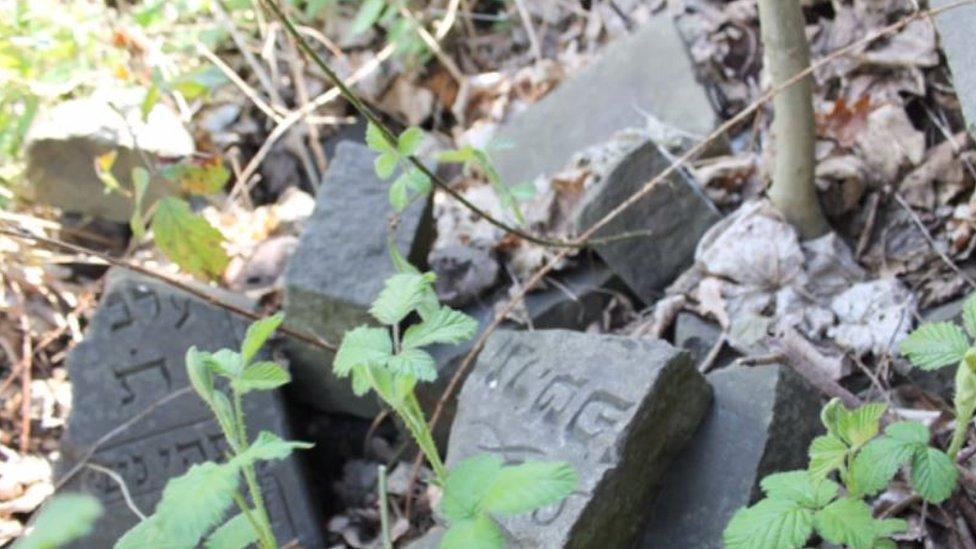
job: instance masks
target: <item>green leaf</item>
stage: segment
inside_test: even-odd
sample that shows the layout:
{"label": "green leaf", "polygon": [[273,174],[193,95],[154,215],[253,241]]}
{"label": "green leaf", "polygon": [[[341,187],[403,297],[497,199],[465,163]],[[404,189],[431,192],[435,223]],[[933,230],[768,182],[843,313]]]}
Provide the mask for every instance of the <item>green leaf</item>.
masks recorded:
{"label": "green leaf", "polygon": [[238,468],[233,463],[223,464],[205,462],[192,466],[184,475],[170,480],[165,487],[160,501],[153,516],[158,518],[160,527],[165,539],[188,546],[195,546],[206,532],[216,525],[233,503],[233,497],[238,485]]}
{"label": "green leaf", "polygon": [[133,211],[130,217],[129,224],[134,236],[137,241],[142,239],[145,234],[145,222],[142,211],[144,198],[149,185],[149,174],[147,170],[141,167],[137,167],[132,169],[132,181],[134,194],[133,203]]}
{"label": "green leaf", "polygon": [[964,332],[956,325],[950,322],[937,322],[924,324],[918,328],[903,340],[899,346],[900,352],[908,357],[915,366],[924,370],[932,370],[961,361],[969,347],[969,343]]}
{"label": "green leaf", "polygon": [[362,33],[371,28],[380,18],[386,6],[386,0],[364,0],[359,9],[349,28],[349,35],[354,36]]}
{"label": "green leaf", "polygon": [[430,285],[433,281],[433,273],[422,274],[406,273],[399,273],[388,278],[383,289],[369,310],[370,314],[382,323],[391,326],[398,323],[421,304]]}
{"label": "green leaf", "polygon": [[270,390],[275,389],[290,382],[291,378],[289,374],[282,366],[270,361],[263,361],[248,365],[244,370],[240,377],[232,380],[232,384],[235,389],[243,394],[254,390]]}
{"label": "green leaf", "polygon": [[189,194],[205,196],[214,194],[221,190],[230,179],[230,173],[217,155],[198,163],[186,161],[165,167],[161,171],[164,178],[177,184],[182,191]]}
{"label": "green leaf", "polygon": [[768,475],[762,479],[760,485],[765,494],[772,499],[780,499],[793,501],[807,508],[819,508],[827,504],[837,496],[839,488],[837,483],[828,479],[814,480],[807,470],[798,470]]}
{"label": "green leaf", "polygon": [[410,156],[415,154],[423,142],[425,135],[420,128],[412,126],[403,131],[398,138],[397,149],[401,156]]}
{"label": "green leaf", "polygon": [[431,355],[422,349],[411,348],[401,350],[401,352],[389,358],[387,365],[390,371],[400,375],[412,377],[422,381],[434,381],[437,376],[436,361]]}
{"label": "green leaf", "polygon": [[184,270],[196,276],[204,278],[215,278],[222,274],[230,259],[222,246],[224,239],[220,232],[214,228],[203,218],[191,212],[187,203],[175,197],[165,197],[157,203],[157,209],[151,224],[156,244],[165,255]]}
{"label": "green leaf", "polygon": [[927,427],[918,422],[910,421],[894,422],[885,429],[886,434],[892,438],[907,444],[927,445],[930,438],[930,433]]}
{"label": "green leaf", "polygon": [[956,486],[958,472],[952,460],[943,452],[935,448],[926,447],[920,448],[916,452],[912,461],[911,481],[913,486],[922,498],[929,502],[937,504],[946,500],[952,493]]}
{"label": "green leaf", "polygon": [[385,180],[390,178],[393,174],[398,166],[399,158],[395,152],[386,152],[377,156],[374,161],[374,167],[376,175],[381,179]]}
{"label": "green leaf", "polygon": [[113,192],[124,193],[121,185],[117,179],[111,171],[118,156],[117,150],[112,150],[94,158],[94,166],[96,175],[105,187],[105,193]]}
{"label": "green leaf", "polygon": [[207,539],[205,546],[206,549],[243,549],[257,542],[258,536],[250,522],[245,515],[242,513],[235,516],[216,529]]}
{"label": "green leaf", "polygon": [[392,343],[387,329],[370,327],[362,325],[346,333],[333,361],[333,372],[340,377],[346,377],[356,366],[384,365],[392,354]]}
{"label": "green leaf", "polygon": [[391,185],[389,189],[389,202],[396,212],[402,212],[407,206],[409,202],[407,183],[407,174],[405,173],[399,176]]}
{"label": "green leaf", "polygon": [[236,417],[232,405],[226,395],[219,391],[215,391],[212,396],[212,409],[224,433],[225,437],[229,440],[234,440],[237,431],[236,424]]}
{"label": "green leaf", "polygon": [[389,194],[390,203],[396,211],[401,211],[407,207],[413,198],[413,196],[424,195],[430,192],[432,186],[430,178],[426,174],[415,168],[410,168],[399,176],[390,187]]}
{"label": "green leaf", "polygon": [[958,367],[955,374],[954,401],[955,414],[957,422],[968,422],[976,409],[976,374],[968,367]]}
{"label": "green leaf", "polygon": [[411,348],[420,347],[436,343],[454,344],[473,338],[478,328],[478,324],[475,319],[459,311],[454,310],[448,307],[441,307],[419,324],[411,326],[405,331],[402,342],[403,348]]}
{"label": "green leaf", "polygon": [[385,135],[379,127],[370,122],[367,126],[365,137],[367,145],[372,151],[379,153],[384,153],[395,152],[396,150],[386,138]]}
{"label": "green leaf", "polygon": [[275,460],[283,459],[289,456],[294,449],[307,449],[315,446],[310,443],[295,441],[285,441],[272,432],[266,431],[261,431],[252,444],[233,460],[239,465],[244,465],[258,461]]}
{"label": "green leaf", "polygon": [[140,105],[140,113],[143,121],[147,120],[149,115],[157,104],[162,94],[162,90],[158,85],[154,83],[147,90],[143,100]]}
{"label": "green leaf", "polygon": [[874,541],[878,536],[874,519],[870,507],[859,499],[847,497],[837,500],[814,514],[813,523],[818,533],[825,539],[835,544],[845,544],[854,549],[871,549]]}
{"label": "green leaf", "polygon": [[516,514],[527,512],[560,501],[569,495],[578,486],[578,477],[572,466],[565,462],[528,461],[519,465],[503,468],[485,494],[482,505],[485,510],[493,513]]}
{"label": "green leaf", "polygon": [[740,509],[733,516],[723,533],[723,539],[726,549],[800,549],[812,533],[813,512],[794,501],[782,499],[763,499],[751,507]]}
{"label": "green leaf", "polygon": [[475,162],[486,174],[502,206],[512,211],[516,218],[519,224],[524,223],[524,217],[516,199],[510,188],[503,182],[499,173],[495,168],[488,155],[483,151],[475,149],[474,154]]}
{"label": "green leaf", "polygon": [[164,549],[185,549],[191,545],[182,544],[176,541],[167,539],[166,534],[162,531],[158,517],[152,516],[138,523],[123,535],[114,545],[114,549],[143,549],[150,547]]}
{"label": "green leaf", "polygon": [[91,532],[96,521],[104,512],[97,498],[88,494],[76,493],[66,493],[57,495],[44,505],[37,517],[33,522],[30,534],[13,544],[14,549],[54,549],[86,536]]}
{"label": "green leaf", "polygon": [[241,355],[245,364],[249,363],[284,320],[284,314],[280,312],[277,314],[264,318],[253,323],[248,327],[241,349]]}
{"label": "green leaf", "polygon": [[242,374],[244,365],[243,358],[240,354],[229,349],[221,349],[213,353],[200,352],[199,355],[203,362],[215,373],[231,379],[238,378]]}
{"label": "green leaf", "polygon": [[458,463],[450,470],[445,481],[440,506],[440,512],[444,517],[452,522],[456,522],[477,517],[481,512],[481,503],[488,490],[494,483],[496,478],[503,469],[504,462],[500,457],[489,454],[479,454]]}
{"label": "green leaf", "polygon": [[535,197],[537,193],[537,188],[533,182],[526,182],[509,187],[516,200],[523,202],[531,199]]}
{"label": "green leaf", "polygon": [[844,466],[847,455],[848,449],[847,445],[841,440],[835,436],[831,435],[824,435],[814,438],[809,448],[810,463],[808,468],[811,475],[816,479],[823,479],[832,471],[840,469]]}
{"label": "green leaf", "polygon": [[881,437],[867,443],[856,455],[853,461],[849,472],[845,479],[848,488],[855,496],[873,495],[885,488],[894,476],[900,467],[911,459],[917,443],[913,442],[907,442],[891,437]]}
{"label": "green leaf", "polygon": [[191,346],[187,351],[185,359],[187,372],[189,380],[195,391],[199,395],[201,399],[208,403],[212,402],[212,397],[214,390],[213,372],[207,364],[202,355],[195,346]]}
{"label": "green leaf", "polygon": [[971,338],[976,338],[976,292],[967,298],[963,305],[962,314],[963,322],[966,330]]}
{"label": "green leaf", "polygon": [[489,517],[482,515],[476,517],[455,522],[446,530],[441,540],[440,549],[503,549],[505,545],[504,536],[495,522]]}
{"label": "green leaf", "polygon": [[869,403],[850,411],[842,407],[839,410],[837,429],[839,436],[854,448],[858,448],[876,436],[879,431],[880,420],[888,406],[883,403]]}
{"label": "green leaf", "polygon": [[436,160],[441,163],[455,163],[468,164],[475,161],[474,149],[471,145],[467,145],[459,149],[439,151],[435,156]]}

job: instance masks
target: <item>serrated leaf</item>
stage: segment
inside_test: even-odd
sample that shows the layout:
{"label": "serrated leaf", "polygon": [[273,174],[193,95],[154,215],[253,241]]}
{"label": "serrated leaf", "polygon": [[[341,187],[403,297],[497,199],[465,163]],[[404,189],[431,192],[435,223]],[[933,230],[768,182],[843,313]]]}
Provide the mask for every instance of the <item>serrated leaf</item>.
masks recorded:
{"label": "serrated leaf", "polygon": [[33,522],[30,534],[13,544],[13,549],[52,549],[66,545],[73,541],[86,536],[91,532],[96,521],[104,512],[99,500],[92,495],[80,493],[64,493],[54,497],[42,507],[37,517]]}
{"label": "serrated leaf", "polygon": [[900,352],[909,358],[913,365],[924,370],[932,370],[960,362],[964,357],[969,347],[969,343],[963,330],[951,322],[937,322],[924,324],[911,333],[899,345]]}
{"label": "serrated leaf", "polygon": [[184,475],[170,480],[167,484],[153,516],[158,518],[160,528],[166,539],[189,546],[195,546],[206,532],[216,525],[233,503],[233,496],[238,486],[238,468],[231,463],[223,464],[205,462],[192,466]]}
{"label": "serrated leaf", "polygon": [[285,441],[272,432],[266,431],[261,431],[252,444],[233,460],[239,465],[244,465],[258,461],[277,460],[283,459],[287,457],[296,449],[307,449],[313,447],[313,444],[299,441]]}
{"label": "serrated leaf", "polygon": [[199,357],[213,372],[228,378],[233,379],[238,377],[242,374],[244,365],[243,358],[240,354],[229,349],[221,349],[213,353],[200,352]]}
{"label": "serrated leaf", "polygon": [[856,454],[845,480],[848,488],[855,496],[873,495],[885,488],[897,472],[900,466],[911,460],[917,443],[913,442],[907,442],[892,437],[884,436],[869,442]]}
{"label": "serrated leaf", "polygon": [[431,355],[422,349],[412,348],[408,349],[402,349],[401,352],[389,358],[387,366],[391,372],[404,376],[412,377],[422,381],[434,381],[437,376],[436,361]]}
{"label": "serrated leaf", "polygon": [[207,539],[205,545],[205,549],[243,549],[258,541],[258,535],[255,531],[252,525],[245,515],[242,513],[235,516],[216,529]]}
{"label": "serrated leaf", "polygon": [[919,422],[911,421],[902,421],[893,423],[886,427],[885,432],[890,437],[907,444],[912,444],[927,445],[930,438],[930,433],[927,427]]}
{"label": "serrated leaf", "polygon": [[232,406],[229,400],[225,394],[219,391],[213,392],[211,404],[213,411],[227,439],[232,441],[236,436],[236,417]]}
{"label": "serrated leaf", "polygon": [[351,23],[348,32],[350,36],[355,36],[364,32],[372,27],[380,18],[386,6],[385,0],[364,0]]}
{"label": "serrated leaf", "polygon": [[351,371],[352,390],[355,396],[362,396],[368,393],[371,387],[370,377],[368,373],[370,366],[362,365],[356,365]]}
{"label": "serrated leaf", "polygon": [[187,372],[189,380],[195,391],[201,399],[208,403],[212,402],[212,397],[214,390],[213,372],[205,361],[201,353],[197,350],[195,346],[191,346],[187,351],[185,358]]}
{"label": "serrated leaf", "polygon": [[816,479],[823,479],[831,472],[843,467],[847,456],[848,448],[846,444],[838,438],[832,435],[823,435],[815,438],[811,443],[809,450],[810,462],[808,468],[811,475]]}
{"label": "serrated leaf", "polygon": [[340,377],[346,377],[356,366],[384,365],[392,353],[392,344],[388,330],[384,328],[376,328],[362,325],[345,333],[345,335],[333,361],[333,372]]}
{"label": "serrated leaf", "polygon": [[956,370],[954,392],[954,405],[957,421],[969,421],[965,418],[972,418],[974,411],[976,411],[976,374],[968,367],[958,367]]}
{"label": "serrated leaf", "polygon": [[462,461],[453,467],[448,473],[440,503],[440,514],[452,522],[456,522],[478,516],[481,512],[481,503],[485,495],[503,468],[504,462],[500,457],[489,454],[479,454]]}
{"label": "serrated leaf", "polygon": [[938,504],[946,500],[952,493],[956,486],[958,472],[952,460],[943,452],[935,448],[925,447],[917,450],[912,461],[911,481],[913,486],[922,498],[929,502]]}
{"label": "serrated leaf", "polygon": [[442,307],[427,316],[422,323],[411,326],[405,331],[402,342],[403,347],[408,348],[421,347],[435,343],[455,344],[472,338],[478,329],[478,324],[475,319],[459,311],[454,310],[448,307]]}
{"label": "serrated leaf", "polygon": [[410,156],[416,153],[423,141],[424,137],[424,132],[418,127],[412,126],[403,131],[398,138],[397,149],[401,156]]}
{"label": "serrated leaf", "polygon": [[217,155],[198,163],[186,161],[168,166],[160,170],[164,178],[178,185],[182,191],[189,194],[202,196],[211,195],[221,190],[230,179],[230,173]]}
{"label": "serrated leaf", "polygon": [[229,262],[229,258],[222,245],[224,241],[223,236],[202,217],[191,212],[187,203],[175,197],[165,197],[159,201],[151,224],[156,244],[165,255],[182,269],[198,277],[210,279],[221,275]]}
{"label": "serrated leaf", "polygon": [[165,533],[162,531],[158,517],[150,517],[145,520],[139,522],[118,539],[114,545],[114,549],[143,549],[150,547],[164,549],[186,549],[187,546],[165,538]]}
{"label": "serrated leaf", "polygon": [[366,143],[369,148],[375,152],[379,153],[383,153],[395,151],[395,149],[391,143],[387,140],[381,129],[377,126],[370,122],[367,126],[365,137]]}
{"label": "serrated leaf", "polygon": [[874,521],[875,527],[875,532],[880,536],[889,536],[907,531],[908,525],[905,520],[897,519],[877,519]]}
{"label": "serrated leaf", "polygon": [[762,479],[760,485],[765,494],[772,499],[782,499],[794,501],[807,508],[818,508],[824,506],[837,496],[839,487],[837,483],[828,479],[814,480],[807,470],[798,470],[768,475]]}
{"label": "serrated leaf", "polygon": [[390,178],[397,168],[399,160],[398,156],[393,152],[386,152],[377,156],[374,161],[374,169],[377,176],[381,179],[385,180]]}
{"label": "serrated leaf", "polygon": [[505,545],[504,537],[500,529],[494,521],[489,517],[482,515],[477,517],[458,521],[451,524],[442,537],[440,544],[440,549],[503,549]]}
{"label": "serrated leaf", "polygon": [[869,403],[849,411],[842,407],[839,410],[837,429],[840,437],[854,448],[858,448],[876,436],[879,432],[880,420],[888,406],[883,403]]}
{"label": "serrated leaf", "polygon": [[280,312],[276,314],[259,320],[252,323],[247,330],[241,348],[241,355],[245,364],[249,364],[261,348],[282,323],[284,319],[284,314]]}
{"label": "serrated leaf", "polygon": [[818,533],[826,540],[836,544],[845,544],[854,549],[870,549],[878,536],[874,519],[870,507],[861,500],[847,497],[835,501],[814,514],[813,523]]}
{"label": "serrated leaf", "polygon": [[369,311],[371,315],[385,325],[393,325],[398,323],[419,305],[422,301],[433,280],[433,274],[398,273],[388,278],[385,282],[384,288],[377,297]]}
{"label": "serrated leaf", "polygon": [[508,514],[517,514],[527,512],[560,501],[569,495],[578,486],[578,475],[571,465],[565,462],[530,461],[517,465],[504,467],[498,474],[486,492],[482,502],[483,509],[491,513]]}
{"label": "serrated leaf", "polygon": [[740,509],[733,516],[723,533],[723,541],[726,549],[800,549],[812,533],[813,512],[801,506],[795,501],[785,500],[763,499],[751,507]]}
{"label": "serrated leaf", "polygon": [[391,185],[389,189],[389,202],[396,212],[402,212],[407,206],[409,202],[408,191],[406,181],[407,174],[401,174]]}
{"label": "serrated leaf", "polygon": [[967,298],[963,304],[962,313],[963,322],[966,330],[971,338],[976,338],[976,292]]}
{"label": "serrated leaf", "polygon": [[235,389],[243,394],[255,390],[273,390],[290,382],[291,378],[289,374],[282,366],[270,361],[263,361],[248,365],[244,370],[240,377],[232,380],[232,385]]}

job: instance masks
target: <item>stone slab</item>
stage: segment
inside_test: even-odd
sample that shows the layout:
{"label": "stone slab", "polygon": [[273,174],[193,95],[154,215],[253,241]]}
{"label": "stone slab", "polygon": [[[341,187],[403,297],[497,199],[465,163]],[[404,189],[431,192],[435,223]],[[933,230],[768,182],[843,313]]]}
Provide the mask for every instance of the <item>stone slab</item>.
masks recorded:
{"label": "stone slab", "polygon": [[[598,232],[596,238],[649,230],[649,235],[620,240],[594,246],[597,252],[617,275],[646,303],[651,303],[660,295],[661,291],[692,263],[696,246],[703,233],[721,217],[716,208],[688,176],[679,170]],[[589,228],[640,189],[656,175],[670,165],[670,161],[653,141],[647,141],[625,156],[612,170],[603,182],[589,191],[580,212],[578,224],[581,229]]]}
{"label": "stone slab", "polygon": [[[675,346],[686,350],[690,353],[696,365],[701,365],[705,360],[721,336],[722,330],[718,325],[702,318],[696,314],[682,310],[677,316],[675,321],[673,342]],[[728,345],[724,345],[711,365],[711,369],[725,367],[740,355]]]}
{"label": "stone slab", "polygon": [[[152,158],[182,158],[194,153],[194,141],[175,112],[163,104],[157,104],[146,119],[142,119],[140,108],[143,91],[124,90],[110,94],[66,101],[39,115],[29,131],[25,143],[27,166],[26,176],[31,185],[27,190],[31,198],[69,212],[84,214],[116,222],[128,222],[133,210],[132,200],[118,193],[106,194],[104,185],[98,177],[94,167],[95,158],[113,150],[119,152],[112,170],[121,185],[131,188],[131,172],[134,167],[144,167],[143,153]],[[152,177],[144,201],[149,205],[172,190],[161,178]]]}
{"label": "stone slab", "polygon": [[[338,344],[346,331],[361,324],[373,322],[367,311],[388,277],[395,273],[388,250],[388,224],[393,211],[388,198],[389,182],[378,179],[373,170],[374,153],[361,143],[343,142],[338,145],[328,171],[317,192],[316,207],[285,272],[285,310],[287,324],[319,336]],[[309,404],[325,411],[336,411],[364,417],[372,417],[380,410],[374,399],[353,396],[348,379],[338,379],[330,373],[333,354],[293,342],[289,347],[294,369],[296,395]],[[397,247],[416,265],[424,265],[431,239],[428,203],[419,200],[401,215],[396,235]]]}
{"label": "stone slab", "polygon": [[806,467],[808,442],[819,432],[819,395],[787,367],[769,366],[751,368],[733,367],[717,371],[706,376],[714,391],[714,401],[691,443],[679,454],[667,472],[662,488],[652,507],[640,547],[647,549],[666,547],[722,548],[722,533],[734,512],[759,496],[758,481],[769,473]]}
{"label": "stone slab", "polygon": [[[945,12],[935,17],[936,26],[940,40],[940,44],[946,57],[952,76],[952,80],[967,123],[967,128],[971,135],[976,137],[976,37],[973,33],[973,29],[976,25],[976,6],[966,5]],[[934,8],[952,4],[953,0],[934,0],[930,5]]]}
{"label": "stone slab", "polygon": [[704,89],[695,79],[695,71],[685,46],[669,14],[663,13],[653,17],[635,33],[610,44],[601,57],[501,128],[495,139],[506,146],[491,153],[503,181],[511,185],[533,180],[538,176],[552,174],[564,168],[574,154],[586,148],[606,142],[622,129],[648,126],[647,113],[686,136],[703,137],[713,130],[716,117]]}
{"label": "stone slab", "polygon": [[[183,356],[191,345],[210,352],[226,347],[238,349],[248,323],[198,299],[154,281],[113,271],[108,288],[83,340],[69,355],[68,366],[73,385],[73,407],[62,443],[62,459],[57,468],[61,475],[72,467],[97,440],[165,396],[188,385]],[[92,462],[115,470],[124,480],[137,506],[146,514],[152,512],[168,479],[183,473],[193,464],[208,460],[222,460],[226,449],[220,429],[209,410],[195,394],[189,393],[159,407],[143,419],[111,439],[93,455]],[[258,471],[276,535],[282,544],[297,539],[306,548],[322,545],[317,513],[300,465],[301,456],[294,455],[288,459],[264,464]],[[107,510],[94,528],[94,534],[76,546],[95,548],[109,547],[139,519],[125,506],[118,486],[104,474],[84,468],[68,483],[66,490],[85,490],[99,497]],[[260,430],[274,431],[285,439],[291,438],[283,403],[278,392],[255,392],[244,397],[245,412],[252,438]]]}
{"label": "stone slab", "polygon": [[537,330],[533,332],[498,331],[489,339],[462,391],[447,458],[449,467],[468,457],[485,452],[496,453],[512,464],[530,459],[569,461],[580,476],[579,488],[565,500],[524,516],[500,518],[503,528],[510,536],[508,547],[554,548],[567,547],[628,547],[634,542],[642,516],[670,461],[691,436],[707,408],[711,393],[703,376],[698,373],[687,354],[664,342],[557,330]]}

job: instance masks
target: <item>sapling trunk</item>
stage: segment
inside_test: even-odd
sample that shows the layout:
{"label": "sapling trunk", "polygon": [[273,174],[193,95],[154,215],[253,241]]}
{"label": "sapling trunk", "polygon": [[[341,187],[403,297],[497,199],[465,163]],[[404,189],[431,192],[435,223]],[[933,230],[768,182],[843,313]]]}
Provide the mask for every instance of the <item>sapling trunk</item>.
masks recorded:
{"label": "sapling trunk", "polygon": [[[775,163],[772,182],[768,195],[773,204],[797,230],[803,239],[824,235],[830,229],[819,205],[814,183],[814,152],[815,138],[812,99],[812,77],[808,76],[774,96],[773,102],[774,112],[772,130],[775,141]],[[805,34],[803,14],[799,0],[759,0],[759,17],[766,62],[774,87],[781,85],[810,66],[809,48]]]}

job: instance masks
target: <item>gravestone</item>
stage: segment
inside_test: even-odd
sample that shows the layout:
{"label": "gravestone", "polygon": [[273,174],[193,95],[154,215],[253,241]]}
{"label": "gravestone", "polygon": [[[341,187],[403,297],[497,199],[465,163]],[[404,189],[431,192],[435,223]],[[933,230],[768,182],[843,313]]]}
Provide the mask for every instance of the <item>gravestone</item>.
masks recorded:
{"label": "gravestone", "polygon": [[[675,321],[673,343],[677,347],[687,350],[696,364],[701,366],[719,340],[722,335],[722,330],[717,324],[690,312],[682,311],[677,316]],[[727,365],[740,355],[728,345],[723,345],[711,365],[712,368],[720,368]]]}
{"label": "gravestone", "polygon": [[[66,101],[40,114],[29,130],[25,143],[27,178],[31,184],[28,191],[33,199],[62,209],[67,212],[90,215],[110,221],[128,222],[133,210],[133,200],[118,193],[106,193],[104,185],[97,175],[94,166],[95,158],[113,150],[118,152],[112,171],[121,185],[131,189],[131,172],[134,167],[145,167],[144,155],[153,159],[179,159],[192,155],[195,149],[193,138],[185,128],[176,113],[162,103],[155,105],[147,117],[143,118],[140,107],[145,93],[140,90],[123,90]],[[170,192],[170,186],[159,177],[152,176],[143,203],[150,204]]]}
{"label": "gravestone", "polygon": [[[396,273],[388,249],[388,226],[393,211],[388,198],[389,182],[381,180],[374,174],[373,163],[376,154],[362,144],[342,141],[337,147],[328,171],[317,192],[316,207],[285,272],[285,312],[287,325],[315,334],[338,345],[346,331],[361,324],[374,322],[367,311],[388,277]],[[380,410],[374,399],[357,397],[352,393],[349,380],[336,378],[331,372],[333,353],[292,341],[289,348],[294,370],[296,395],[309,404],[325,411],[336,411],[371,418]],[[400,250],[414,265],[424,265],[431,237],[430,211],[426,201],[418,201],[401,214],[395,239]]]}
{"label": "gravestone", "polygon": [[[967,5],[936,15],[935,21],[941,45],[952,74],[952,81],[967,122],[967,128],[972,136],[976,138],[976,41],[973,34],[973,29],[976,25],[976,6]],[[932,9],[952,4],[954,0],[934,0],[931,4]]]}
{"label": "gravestone", "polygon": [[715,394],[712,406],[691,442],[675,459],[652,507],[640,547],[648,549],[667,547],[722,548],[722,531],[737,508],[748,505],[759,496],[758,482],[767,474],[806,467],[808,444],[819,431],[819,395],[790,369],[778,366],[747,368],[733,367],[717,371],[707,376]]}
{"label": "gravestone", "polygon": [[[57,468],[62,475],[81,459],[94,443],[164,397],[189,385],[183,357],[191,345],[207,351],[239,347],[248,323],[194,297],[154,281],[114,271],[107,289],[84,340],[69,355],[68,366],[73,385],[73,407],[62,443],[62,459]],[[146,515],[152,512],[168,479],[183,474],[192,464],[210,460],[223,460],[227,447],[211,411],[192,391],[159,406],[141,420],[123,430],[99,447],[89,462],[112,469],[122,477],[137,507]],[[322,545],[317,515],[296,454],[284,460],[260,464],[258,474],[276,536],[281,544],[297,539],[302,546],[311,547]],[[126,507],[119,486],[105,474],[83,467],[69,482],[65,489],[88,491],[100,499],[106,510],[95,526],[94,533],[77,546],[95,548],[109,547],[139,519]],[[253,392],[243,399],[251,439],[261,430],[268,430],[290,440],[283,403],[278,392]]]}
{"label": "gravestone", "polygon": [[[695,183],[680,169],[595,234],[595,239],[633,232],[648,232],[647,235],[598,244],[593,247],[615,273],[646,303],[652,303],[664,288],[692,263],[696,246],[703,233],[721,217],[716,209]],[[590,190],[584,200],[578,220],[579,229],[589,228],[640,189],[655,176],[670,165],[670,161],[653,141],[647,141],[626,155],[611,171],[604,181]]]}
{"label": "gravestone", "polygon": [[489,339],[461,393],[447,458],[448,468],[475,454],[487,452],[502,456],[508,464],[530,460],[565,460],[572,464],[580,478],[579,488],[564,500],[521,517],[499,517],[504,530],[510,535],[509,547],[553,548],[562,547],[628,547],[635,541],[640,520],[671,459],[689,439],[707,409],[711,391],[686,354],[664,342],[557,330],[539,330],[532,332],[499,331]]}
{"label": "gravestone", "polygon": [[712,131],[716,117],[704,89],[695,79],[693,66],[684,44],[669,14],[663,13],[653,17],[633,34],[609,44],[601,57],[501,128],[495,138],[506,146],[491,153],[503,181],[510,185],[531,181],[541,175],[550,175],[564,168],[576,152],[606,142],[622,129],[648,126],[648,115],[653,116],[679,137],[703,137]]}

